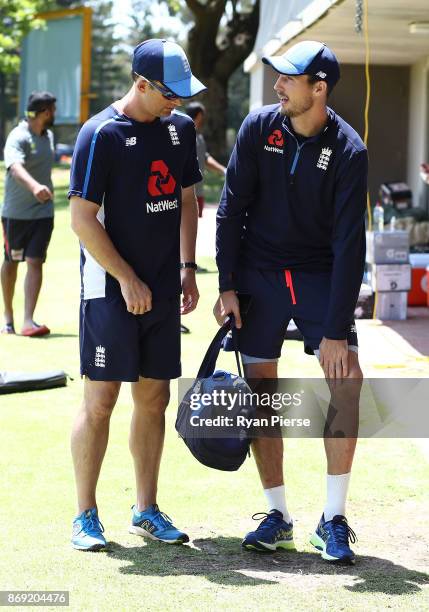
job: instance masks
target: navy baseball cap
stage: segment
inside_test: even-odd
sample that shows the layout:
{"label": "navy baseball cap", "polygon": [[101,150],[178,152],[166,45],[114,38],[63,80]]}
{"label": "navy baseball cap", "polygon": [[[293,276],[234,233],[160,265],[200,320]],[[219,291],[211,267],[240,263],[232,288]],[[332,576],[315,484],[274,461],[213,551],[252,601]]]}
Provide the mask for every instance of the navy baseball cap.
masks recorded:
{"label": "navy baseball cap", "polygon": [[280,74],[291,75],[301,75],[306,74],[317,77],[321,80],[324,80],[332,89],[340,78],[340,70],[338,61],[334,53],[323,43],[315,41],[302,41],[289,48],[282,56],[262,57],[263,63],[270,65]]}
{"label": "navy baseball cap", "polygon": [[162,39],[150,39],[139,44],[134,50],[132,66],[133,72],[150,80],[158,81],[178,96],[182,98],[189,98],[198,94],[207,89],[192,73],[185,53],[179,45],[173,42]]}
{"label": "navy baseball cap", "polygon": [[51,106],[56,102],[56,98],[52,93],[45,91],[33,91],[30,95],[27,104],[27,112],[40,112],[47,109]]}

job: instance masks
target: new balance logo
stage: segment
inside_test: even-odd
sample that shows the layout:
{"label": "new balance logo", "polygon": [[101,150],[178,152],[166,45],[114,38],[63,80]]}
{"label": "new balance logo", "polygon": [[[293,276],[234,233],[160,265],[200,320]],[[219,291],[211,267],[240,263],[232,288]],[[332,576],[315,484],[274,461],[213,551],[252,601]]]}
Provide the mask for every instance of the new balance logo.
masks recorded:
{"label": "new balance logo", "polygon": [[173,145],[180,145],[180,142],[175,125],[173,124],[169,124],[168,127],[169,132],[171,139]]}
{"label": "new balance logo", "polygon": [[140,527],[150,533],[152,533],[155,531],[156,527],[150,520],[146,519],[140,523]]}
{"label": "new balance logo", "polygon": [[105,356],[106,348],[102,346],[100,345],[96,347],[95,355],[95,359],[94,363],[95,367],[99,367],[104,368],[105,366]]}
{"label": "new balance logo", "polygon": [[137,139],[136,137],[128,137],[130,138],[126,138],[125,145],[126,146],[132,146],[136,145]]}
{"label": "new balance logo", "polygon": [[322,148],[317,164],[317,167],[326,171],[332,154],[332,149],[328,148]]}

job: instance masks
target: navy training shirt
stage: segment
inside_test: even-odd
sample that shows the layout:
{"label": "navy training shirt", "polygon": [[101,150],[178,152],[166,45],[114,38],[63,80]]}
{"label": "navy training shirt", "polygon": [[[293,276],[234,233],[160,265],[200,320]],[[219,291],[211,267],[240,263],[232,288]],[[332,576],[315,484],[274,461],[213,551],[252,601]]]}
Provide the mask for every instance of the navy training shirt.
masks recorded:
{"label": "navy training shirt", "polygon": [[364,217],[366,208],[368,160],[365,145],[354,129],[329,108],[327,126],[315,137],[303,139],[294,134],[290,121],[279,112],[279,103],[255,110],[247,116],[241,127],[228,166],[225,185],[217,215],[216,259],[219,271],[220,291],[235,289],[235,275],[240,266],[271,270],[285,269],[315,271],[332,271],[330,301],[324,327],[325,338],[344,339],[351,323],[362,280],[365,258],[365,232]]}
{"label": "navy training shirt", "polygon": [[[180,244],[181,190],[202,180],[196,153],[196,135],[193,121],[187,116],[177,112],[149,123],[134,121],[110,106],[86,122],[79,133],[74,151],[68,197],[79,196],[101,206],[96,218],[104,227],[119,254],[131,266],[138,277],[150,287],[154,300],[175,296],[181,292],[180,273]],[[81,244],[81,263],[82,299],[116,296],[120,290],[119,283],[100,266]]]}

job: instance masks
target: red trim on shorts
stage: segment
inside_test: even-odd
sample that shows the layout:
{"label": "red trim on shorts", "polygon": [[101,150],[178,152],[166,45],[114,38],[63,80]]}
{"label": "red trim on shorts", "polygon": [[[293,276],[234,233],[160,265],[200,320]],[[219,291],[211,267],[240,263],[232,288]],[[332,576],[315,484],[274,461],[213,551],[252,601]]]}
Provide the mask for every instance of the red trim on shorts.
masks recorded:
{"label": "red trim on shorts", "polygon": [[290,270],[285,270],[285,276],[286,284],[290,291],[291,296],[293,305],[296,305],[296,299],[293,284],[291,272]]}

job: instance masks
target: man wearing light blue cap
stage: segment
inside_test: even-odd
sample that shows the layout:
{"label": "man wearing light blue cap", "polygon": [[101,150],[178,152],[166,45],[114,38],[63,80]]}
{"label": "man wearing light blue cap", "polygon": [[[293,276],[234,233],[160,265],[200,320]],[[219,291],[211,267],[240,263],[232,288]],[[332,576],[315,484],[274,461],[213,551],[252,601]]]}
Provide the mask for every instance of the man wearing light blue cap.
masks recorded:
{"label": "man wearing light blue cap", "polygon": [[[276,379],[278,361],[289,320],[293,319],[303,336],[305,352],[317,356],[331,389],[331,406],[328,415],[334,419],[324,432],[327,461],[327,495],[322,517],[310,541],[328,562],[355,563],[355,556],[349,545],[356,538],[345,517],[346,498],[356,443],[356,424],[362,375],[357,354],[357,340],[354,311],[362,279],[365,257],[365,216],[367,185],[367,154],[365,146],[356,131],[327,106],[327,98],[341,76],[335,54],[323,42],[303,41],[293,46],[280,56],[263,58],[279,75],[274,87],[280,102],[252,112],[243,122],[228,166],[225,186],[217,216],[217,256],[220,296],[215,306],[215,315],[220,325],[229,313],[234,313],[239,331],[239,343],[247,378],[251,380]],[[247,550],[271,551],[294,548],[292,519],[287,508],[283,475],[283,443],[281,437],[259,438],[254,439],[253,448],[267,503],[267,513],[257,529],[247,534],[242,544]],[[236,291],[251,295],[253,299],[245,320],[241,321]],[[346,432],[339,439],[337,432]]]}
{"label": "man wearing light blue cap", "polygon": [[81,374],[85,377],[83,406],[76,419],[72,435],[72,449],[78,497],[78,513],[73,522],[72,546],[80,550],[99,550],[106,545],[96,503],[96,486],[108,440],[110,419],[122,382],[131,382],[134,407],[129,442],[134,461],[137,493],[129,529],[131,533],[171,544],[181,544],[190,540],[157,505],[157,486],[165,429],[164,413],[169,400],[169,381],[180,376],[180,314],[187,314],[195,308],[199,297],[195,279],[195,245],[198,214],[194,185],[202,179],[197,160],[195,127],[191,118],[175,111],[182,98],[189,98],[204,90],[205,86],[193,76],[183,49],[174,42],[154,39],[141,43],[134,51],[132,66],[133,85],[125,96],[85,123],[78,136],[72,163],[69,196],[71,204],[72,226],[81,243],[81,280],[80,339]]}

